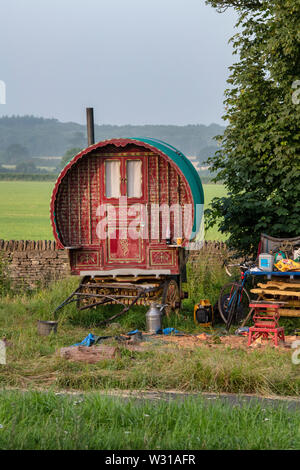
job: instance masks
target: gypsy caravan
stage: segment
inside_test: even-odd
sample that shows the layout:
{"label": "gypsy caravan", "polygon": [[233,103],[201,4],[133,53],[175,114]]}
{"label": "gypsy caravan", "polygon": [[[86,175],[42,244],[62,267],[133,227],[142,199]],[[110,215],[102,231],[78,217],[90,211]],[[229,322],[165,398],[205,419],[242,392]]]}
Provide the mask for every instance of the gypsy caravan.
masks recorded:
{"label": "gypsy caravan", "polygon": [[73,158],[60,174],[53,191],[51,203],[51,219],[54,236],[59,249],[68,249],[71,273],[82,278],[79,286],[57,310],[74,300],[80,310],[107,304],[120,304],[123,308],[121,314],[137,303],[147,305],[155,301],[165,304],[165,313],[178,310],[183,297],[182,286],[186,276],[187,249],[197,230],[201,217],[196,217],[204,202],[203,189],[197,172],[189,160],[180,152],[166,143],[148,138],[129,138],[108,140],[91,145]]}

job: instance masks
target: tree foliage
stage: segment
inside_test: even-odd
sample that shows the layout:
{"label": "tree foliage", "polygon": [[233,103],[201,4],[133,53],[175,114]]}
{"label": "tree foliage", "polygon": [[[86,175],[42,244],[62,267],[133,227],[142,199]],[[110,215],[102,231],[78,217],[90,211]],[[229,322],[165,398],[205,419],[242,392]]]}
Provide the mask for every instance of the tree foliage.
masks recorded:
{"label": "tree foliage", "polygon": [[223,136],[219,137],[221,148],[209,161],[212,170],[217,172],[216,180],[223,180],[228,191],[228,196],[221,198],[215,198],[207,212],[207,225],[211,226],[217,223],[221,232],[229,236],[229,244],[241,252],[255,252],[262,231],[274,236],[292,237],[300,234],[300,157],[299,153],[300,125],[300,100],[295,99],[297,91],[295,87],[300,85],[300,36],[299,20],[300,16],[300,0],[272,0],[256,2],[246,1],[220,1],[210,0],[209,3],[216,7],[233,5],[239,14],[237,27],[239,31],[232,39],[235,54],[239,54],[239,60],[230,69],[229,86],[225,93],[225,120],[229,123]]}
{"label": "tree foliage", "polygon": [[218,9],[219,12],[223,12],[225,10],[230,7],[235,7],[236,9],[251,10],[257,10],[261,8],[262,6],[263,1],[259,0],[207,0],[206,4],[207,3],[209,3],[213,6]]}
{"label": "tree foliage", "polygon": [[82,148],[76,147],[75,147],[66,151],[64,155],[61,160],[60,165],[60,169],[63,169],[71,160],[74,156],[81,152]]}

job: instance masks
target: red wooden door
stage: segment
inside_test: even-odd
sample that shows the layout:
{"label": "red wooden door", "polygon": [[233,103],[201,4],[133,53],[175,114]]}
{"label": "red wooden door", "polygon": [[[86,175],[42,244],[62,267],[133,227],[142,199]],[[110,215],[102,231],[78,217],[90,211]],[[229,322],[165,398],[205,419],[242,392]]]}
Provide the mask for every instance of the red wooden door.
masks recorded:
{"label": "red wooden door", "polygon": [[133,157],[129,156],[120,158],[110,158],[104,159],[104,163],[102,191],[102,199],[107,208],[108,225],[107,236],[105,242],[105,262],[106,266],[115,267],[124,267],[129,266],[142,265],[146,263],[146,244],[147,240],[144,237],[145,226],[147,218],[146,212],[147,184],[147,174],[146,161],[144,157]]}

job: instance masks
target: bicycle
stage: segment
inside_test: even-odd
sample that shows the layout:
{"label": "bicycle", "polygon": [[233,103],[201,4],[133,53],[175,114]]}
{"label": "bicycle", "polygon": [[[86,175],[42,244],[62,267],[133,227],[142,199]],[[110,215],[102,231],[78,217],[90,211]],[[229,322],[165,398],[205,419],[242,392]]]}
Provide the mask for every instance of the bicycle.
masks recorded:
{"label": "bicycle", "polygon": [[241,275],[239,281],[234,281],[227,284],[221,289],[220,295],[218,301],[218,307],[220,315],[226,326],[226,330],[228,331],[234,321],[237,325],[244,319],[249,311],[249,305],[251,301],[249,293],[245,287],[245,285],[247,278],[247,271],[253,266],[253,262],[245,262],[244,263],[234,264],[227,264],[225,261],[223,265],[225,268],[226,272],[231,278],[232,274],[228,268],[235,267],[240,267]]}

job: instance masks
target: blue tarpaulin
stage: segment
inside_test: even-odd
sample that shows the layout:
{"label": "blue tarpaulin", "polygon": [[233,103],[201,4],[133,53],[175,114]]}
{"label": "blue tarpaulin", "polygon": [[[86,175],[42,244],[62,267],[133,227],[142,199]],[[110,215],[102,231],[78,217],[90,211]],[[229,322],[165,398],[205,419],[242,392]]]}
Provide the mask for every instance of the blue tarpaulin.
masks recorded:
{"label": "blue tarpaulin", "polygon": [[95,342],[95,337],[94,335],[90,333],[82,342],[71,345],[74,346],[85,346],[89,347],[93,345]]}
{"label": "blue tarpaulin", "polygon": [[156,334],[162,334],[166,335],[175,334],[181,333],[179,331],[174,328],[164,328],[166,329],[161,330],[163,329],[158,329],[156,332]]}

